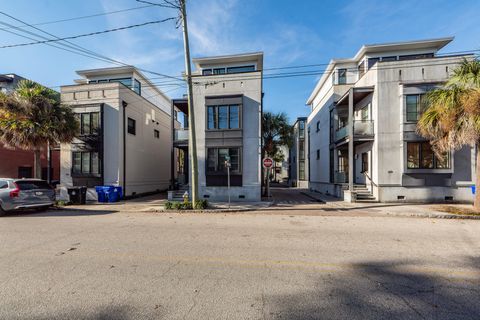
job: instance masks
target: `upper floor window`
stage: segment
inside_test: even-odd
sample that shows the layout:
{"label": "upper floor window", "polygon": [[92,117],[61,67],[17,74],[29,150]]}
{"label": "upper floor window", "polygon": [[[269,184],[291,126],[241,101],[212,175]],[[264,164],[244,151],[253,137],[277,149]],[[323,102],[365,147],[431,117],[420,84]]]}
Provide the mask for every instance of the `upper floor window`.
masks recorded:
{"label": "upper floor window", "polygon": [[117,82],[121,83],[126,86],[130,88],[139,95],[141,95],[141,83],[139,80],[132,78],[111,78],[113,79],[109,79],[89,80],[88,82],[89,84],[100,83],[106,83],[111,82],[109,83]]}
{"label": "upper floor window", "polygon": [[415,122],[419,120],[421,113],[421,108],[423,101],[423,95],[421,95],[415,94],[417,95],[406,95],[406,121],[409,122]]}
{"label": "upper floor window", "polygon": [[206,76],[211,75],[218,75],[227,74],[238,73],[251,72],[255,71],[255,66],[253,65],[247,65],[245,66],[225,67],[213,68],[203,69],[202,71],[202,75]]}
{"label": "upper floor window", "polygon": [[154,138],[159,139],[160,138],[160,134],[159,130],[154,129]]}
{"label": "upper floor window", "polygon": [[299,138],[301,139],[305,137],[305,122],[303,121],[299,121]]}
{"label": "upper floor window", "polygon": [[445,154],[442,158],[439,158],[434,152],[429,142],[407,142],[407,169],[450,169],[450,157],[449,153]]}
{"label": "upper floor window", "polygon": [[138,95],[141,95],[141,85],[140,80],[139,82],[136,78],[135,80],[134,78],[133,89]]}
{"label": "upper floor window", "polygon": [[136,120],[132,119],[133,118],[128,118],[128,124],[127,131],[129,134],[136,135]]}
{"label": "upper floor window", "polygon": [[76,115],[78,122],[79,120],[80,128],[80,134],[83,135],[97,135],[100,127],[100,113],[98,112],[91,112],[87,113],[77,113]]}
{"label": "upper floor window", "polygon": [[207,130],[224,129],[240,129],[240,109],[239,105],[223,105],[219,106],[207,106]]}
{"label": "upper floor window", "polygon": [[347,69],[338,69],[338,83],[339,85],[343,84],[347,84]]}
{"label": "upper floor window", "polygon": [[369,116],[370,104],[368,104],[360,110],[361,119],[362,121],[366,121],[369,120]]}
{"label": "upper floor window", "polygon": [[320,131],[320,121],[317,121],[316,124],[316,132]]}

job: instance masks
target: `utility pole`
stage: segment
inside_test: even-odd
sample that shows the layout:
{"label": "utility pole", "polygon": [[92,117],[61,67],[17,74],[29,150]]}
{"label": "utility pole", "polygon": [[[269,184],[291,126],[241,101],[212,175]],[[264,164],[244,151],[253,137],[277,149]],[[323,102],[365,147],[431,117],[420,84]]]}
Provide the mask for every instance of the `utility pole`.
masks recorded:
{"label": "utility pole", "polygon": [[188,111],[189,133],[189,147],[191,170],[191,197],[193,205],[198,199],[198,179],[197,156],[196,144],[195,123],[193,99],[193,89],[191,73],[191,66],[187,23],[186,0],[179,0],[184,42],[185,60],[185,75],[187,80],[188,90]]}

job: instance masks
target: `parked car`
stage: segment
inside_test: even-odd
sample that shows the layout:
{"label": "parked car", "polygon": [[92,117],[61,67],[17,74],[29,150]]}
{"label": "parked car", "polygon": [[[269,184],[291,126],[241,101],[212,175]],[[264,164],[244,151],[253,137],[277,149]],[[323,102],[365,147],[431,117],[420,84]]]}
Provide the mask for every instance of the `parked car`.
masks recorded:
{"label": "parked car", "polygon": [[55,203],[55,189],[46,181],[38,179],[20,179],[0,178],[0,215],[4,215],[6,212],[25,209],[46,209]]}

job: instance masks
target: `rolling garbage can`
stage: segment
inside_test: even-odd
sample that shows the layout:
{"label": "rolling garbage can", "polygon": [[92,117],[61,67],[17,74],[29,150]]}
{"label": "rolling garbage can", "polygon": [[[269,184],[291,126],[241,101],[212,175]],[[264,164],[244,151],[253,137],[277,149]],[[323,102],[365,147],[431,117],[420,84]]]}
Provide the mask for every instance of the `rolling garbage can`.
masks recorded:
{"label": "rolling garbage can", "polygon": [[118,202],[123,196],[122,187],[116,186],[98,186],[95,188],[98,196],[98,202],[104,203],[111,202]]}
{"label": "rolling garbage can", "polygon": [[66,188],[69,196],[71,204],[84,205],[86,204],[86,199],[87,187],[81,186],[83,187],[72,187]]}

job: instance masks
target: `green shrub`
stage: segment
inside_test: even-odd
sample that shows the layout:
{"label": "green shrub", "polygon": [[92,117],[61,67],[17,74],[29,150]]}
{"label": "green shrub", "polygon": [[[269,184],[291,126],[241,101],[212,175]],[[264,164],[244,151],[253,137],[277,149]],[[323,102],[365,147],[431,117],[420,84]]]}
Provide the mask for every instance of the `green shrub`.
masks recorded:
{"label": "green shrub", "polygon": [[172,210],[173,208],[174,203],[170,201],[167,201],[165,204],[165,209],[168,210]]}
{"label": "green shrub", "polygon": [[183,209],[188,210],[194,209],[193,208],[193,207],[192,203],[188,201],[189,202],[184,202],[183,205]]}
{"label": "green shrub", "polygon": [[181,202],[174,202],[173,205],[173,209],[178,210],[182,210],[183,208],[183,203]]}
{"label": "green shrub", "polygon": [[194,208],[197,209],[202,210],[207,208],[208,207],[208,203],[207,200],[197,200],[195,203],[195,204]]}

